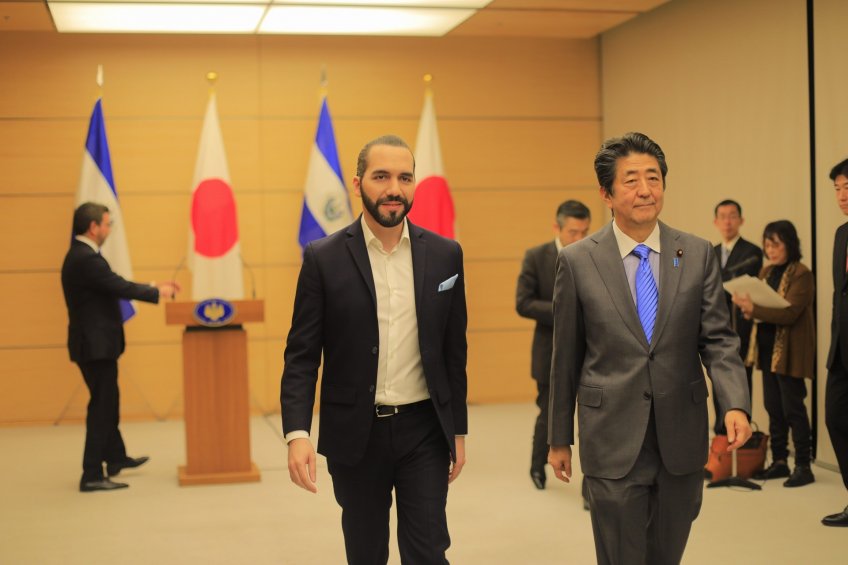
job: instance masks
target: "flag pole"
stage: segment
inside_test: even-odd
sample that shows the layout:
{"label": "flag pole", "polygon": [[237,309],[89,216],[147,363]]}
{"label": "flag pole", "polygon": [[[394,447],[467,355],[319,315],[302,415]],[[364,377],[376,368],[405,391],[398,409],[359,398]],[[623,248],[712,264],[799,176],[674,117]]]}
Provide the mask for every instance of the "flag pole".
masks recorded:
{"label": "flag pole", "polygon": [[320,73],[319,86],[319,103],[327,96],[328,92],[328,77],[327,73],[326,64],[322,64]]}
{"label": "flag pole", "polygon": [[433,75],[429,73],[425,73],[423,77],[425,85],[425,96],[432,96],[433,92],[432,87]]}
{"label": "flag pole", "polygon": [[103,65],[98,63],[97,70],[96,79],[96,83],[98,87],[98,98],[103,98]]}

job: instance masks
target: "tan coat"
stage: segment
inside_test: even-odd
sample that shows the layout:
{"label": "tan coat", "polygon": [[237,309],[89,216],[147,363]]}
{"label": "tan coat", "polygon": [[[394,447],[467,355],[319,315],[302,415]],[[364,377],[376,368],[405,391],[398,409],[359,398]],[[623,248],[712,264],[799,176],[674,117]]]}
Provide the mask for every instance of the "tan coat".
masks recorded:
{"label": "tan coat", "polygon": [[[759,366],[756,332],[759,322],[767,322],[777,325],[770,370],[775,373],[800,378],[814,378],[814,363],[816,352],[816,343],[813,307],[815,292],[814,277],[810,270],[798,261],[789,265],[781,278],[777,292],[791,304],[785,308],[770,308],[754,305],[753,318],[757,321],[752,330],[746,364]],[[759,277],[765,280],[774,265],[767,265],[761,271]]]}

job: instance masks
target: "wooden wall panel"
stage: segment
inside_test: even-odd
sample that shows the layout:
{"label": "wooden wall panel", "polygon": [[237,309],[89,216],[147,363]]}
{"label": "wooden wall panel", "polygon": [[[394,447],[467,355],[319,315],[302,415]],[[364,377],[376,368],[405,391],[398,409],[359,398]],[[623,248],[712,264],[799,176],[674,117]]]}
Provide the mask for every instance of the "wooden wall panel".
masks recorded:
{"label": "wooden wall panel", "polygon": [[[469,293],[469,372],[473,402],[527,401],[534,396],[529,364],[532,324],[514,314],[515,281],[525,249],[551,238],[554,208],[567,197],[585,201],[599,220],[605,214],[595,191],[591,162],[601,137],[598,41],[591,40],[456,38],[394,38],[84,35],[8,32],[0,35],[0,75],[16,88],[0,88],[0,201],[9,217],[0,228],[0,284],[10,289],[0,300],[9,320],[0,333],[0,383],[0,422],[53,422],[65,407],[64,421],[83,419],[88,394],[64,347],[67,323],[58,272],[66,250],[88,116],[98,93],[93,81],[97,64],[105,65],[104,108],[113,164],[136,281],[169,279],[186,253],[192,178],[203,115],[209,91],[204,75],[211,69],[221,74],[216,86],[220,120],[238,208],[243,256],[254,274],[245,271],[245,286],[266,301],[266,322],[249,326],[250,409],[265,413],[279,410],[279,381],[301,256],[297,235],[307,163],[316,130],[321,67],[327,68],[329,98],[345,183],[350,187],[358,151],[365,141],[391,131],[414,143],[424,94],[422,75],[432,73],[444,161],[457,208],[459,236],[466,253]],[[163,307],[139,304],[137,317],[126,326],[128,346],[120,364],[124,418],[179,418],[182,414],[180,328],[165,326]],[[176,277],[190,297],[191,274],[182,266]],[[361,203],[352,198],[353,213],[360,213]]]}

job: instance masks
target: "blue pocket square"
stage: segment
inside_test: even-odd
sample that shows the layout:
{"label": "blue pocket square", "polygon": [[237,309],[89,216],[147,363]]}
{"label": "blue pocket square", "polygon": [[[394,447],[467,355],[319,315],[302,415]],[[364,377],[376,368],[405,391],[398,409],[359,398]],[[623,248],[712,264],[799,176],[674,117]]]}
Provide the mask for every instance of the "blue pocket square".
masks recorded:
{"label": "blue pocket square", "polygon": [[456,274],[439,284],[438,288],[438,292],[446,291],[452,289],[455,283],[458,278],[458,274]]}

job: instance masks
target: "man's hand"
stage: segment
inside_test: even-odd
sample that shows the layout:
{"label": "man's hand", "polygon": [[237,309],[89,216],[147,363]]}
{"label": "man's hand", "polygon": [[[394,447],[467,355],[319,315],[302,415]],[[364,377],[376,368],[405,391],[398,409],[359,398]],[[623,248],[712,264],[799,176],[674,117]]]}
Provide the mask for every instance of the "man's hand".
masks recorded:
{"label": "man's hand", "polygon": [[179,284],[175,281],[167,281],[155,285],[159,291],[160,296],[167,296],[174,300],[176,295],[181,289]]}
{"label": "man's hand", "polygon": [[726,451],[730,452],[744,445],[752,435],[752,430],[748,421],[747,415],[743,410],[734,409],[728,411],[725,415],[725,423],[729,445]]}
{"label": "man's hand", "polygon": [[313,493],[317,493],[317,487],[315,483],[317,479],[316,470],[316,454],[309,438],[297,438],[288,443],[288,466],[291,480],[300,487]]}
{"label": "man's hand", "polygon": [[572,475],[572,467],[571,463],[572,453],[571,446],[551,446],[549,451],[548,462],[553,468],[556,477],[564,482],[569,483]]}
{"label": "man's hand", "polygon": [[455,436],[456,452],[456,460],[452,462],[450,471],[448,484],[454,481],[459,475],[466,461],[465,452],[465,436]]}

